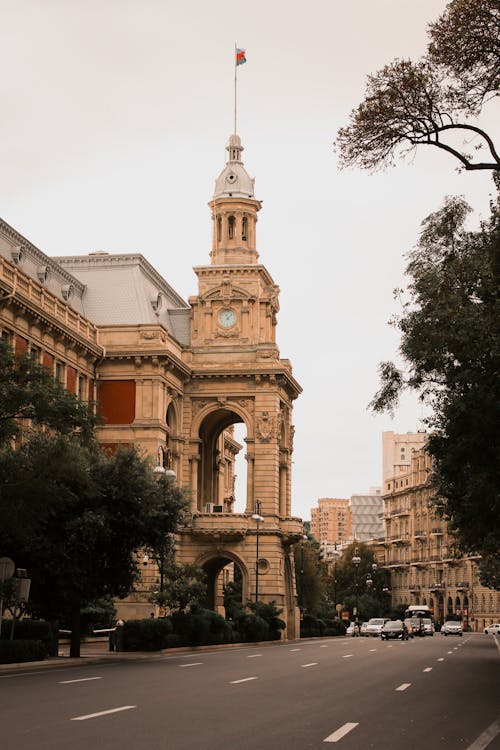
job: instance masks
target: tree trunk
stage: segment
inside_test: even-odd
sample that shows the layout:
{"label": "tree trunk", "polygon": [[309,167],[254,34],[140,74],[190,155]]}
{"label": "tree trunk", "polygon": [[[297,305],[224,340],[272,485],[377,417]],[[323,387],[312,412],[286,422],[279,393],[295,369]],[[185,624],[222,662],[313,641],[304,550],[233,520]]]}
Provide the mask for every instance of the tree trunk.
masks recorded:
{"label": "tree trunk", "polygon": [[70,657],[80,657],[80,616],[81,602],[80,597],[75,595],[72,600],[71,609],[71,634]]}

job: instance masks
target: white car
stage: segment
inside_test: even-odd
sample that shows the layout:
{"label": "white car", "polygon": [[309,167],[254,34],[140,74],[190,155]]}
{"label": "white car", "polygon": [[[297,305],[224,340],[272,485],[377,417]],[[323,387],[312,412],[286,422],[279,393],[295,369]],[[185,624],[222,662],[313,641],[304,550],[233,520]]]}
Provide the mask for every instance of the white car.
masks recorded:
{"label": "white car", "polygon": [[366,629],[366,635],[369,636],[380,637],[382,629],[384,625],[388,618],[371,618],[368,622]]}
{"label": "white car", "polygon": [[355,631],[355,624],[354,622],[350,622],[346,630],[346,635],[348,635],[353,636]]}
{"label": "white car", "polygon": [[441,628],[441,633],[446,636],[449,635],[456,635],[463,636],[463,629],[461,621],[446,621]]}
{"label": "white car", "polygon": [[485,626],[484,633],[487,634],[500,634],[500,623],[493,623],[486,627]]}

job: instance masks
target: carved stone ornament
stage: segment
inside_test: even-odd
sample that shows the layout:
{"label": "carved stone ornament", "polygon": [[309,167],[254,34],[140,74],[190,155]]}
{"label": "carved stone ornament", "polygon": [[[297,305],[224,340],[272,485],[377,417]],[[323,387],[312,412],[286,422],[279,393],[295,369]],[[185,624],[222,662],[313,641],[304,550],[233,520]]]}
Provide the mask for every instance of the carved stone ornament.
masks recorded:
{"label": "carved stone ornament", "polygon": [[192,409],[193,413],[197,413],[198,412],[206,406],[211,403],[213,403],[213,399],[197,399],[192,401]]}
{"label": "carved stone ornament", "polygon": [[270,417],[268,411],[263,411],[261,416],[257,418],[256,425],[256,433],[261,442],[270,442],[275,436],[276,421],[274,417]]}

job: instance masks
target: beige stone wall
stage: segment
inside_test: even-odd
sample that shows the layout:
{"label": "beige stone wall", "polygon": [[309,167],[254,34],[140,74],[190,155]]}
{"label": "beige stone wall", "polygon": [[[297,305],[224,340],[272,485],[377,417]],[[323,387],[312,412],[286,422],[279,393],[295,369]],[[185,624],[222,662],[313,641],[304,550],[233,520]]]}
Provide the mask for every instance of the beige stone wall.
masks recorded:
{"label": "beige stone wall", "polygon": [[446,522],[439,516],[433,503],[433,495],[427,483],[431,468],[431,459],[423,448],[413,453],[410,471],[387,480],[385,484],[385,566],[390,573],[393,606],[426,603],[433,608],[436,621],[441,623],[448,613],[460,614],[474,631],[482,631],[485,625],[500,618],[500,594],[479,584],[477,569],[478,557],[457,557],[454,551],[453,536],[448,533]]}

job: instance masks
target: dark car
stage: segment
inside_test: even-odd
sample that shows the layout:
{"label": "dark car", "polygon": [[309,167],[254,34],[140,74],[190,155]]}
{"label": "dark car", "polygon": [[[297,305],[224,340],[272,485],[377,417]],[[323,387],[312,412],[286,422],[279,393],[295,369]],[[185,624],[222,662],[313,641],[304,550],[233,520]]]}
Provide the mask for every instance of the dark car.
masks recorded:
{"label": "dark car", "polygon": [[418,617],[413,617],[404,619],[404,623],[407,629],[409,637],[413,638],[415,636],[425,636],[422,619]]}
{"label": "dark car", "polygon": [[406,626],[402,620],[390,620],[385,623],[382,628],[381,632],[381,636],[382,640],[395,639],[408,640],[408,632]]}

